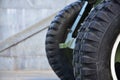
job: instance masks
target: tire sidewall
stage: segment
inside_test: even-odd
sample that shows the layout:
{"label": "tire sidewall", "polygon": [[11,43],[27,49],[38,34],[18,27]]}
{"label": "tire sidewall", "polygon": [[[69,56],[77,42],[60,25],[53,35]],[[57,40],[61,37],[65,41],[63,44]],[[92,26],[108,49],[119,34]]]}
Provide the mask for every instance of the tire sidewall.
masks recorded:
{"label": "tire sidewall", "polygon": [[98,52],[98,60],[97,58],[98,62],[97,68],[99,69],[98,73],[99,77],[98,79],[103,80],[112,80],[111,69],[110,70],[110,65],[111,61],[110,63],[111,57],[112,49],[116,39],[120,32],[120,15],[119,15],[114,19],[116,20],[113,20],[111,24],[108,28],[104,34],[104,35],[101,41]]}

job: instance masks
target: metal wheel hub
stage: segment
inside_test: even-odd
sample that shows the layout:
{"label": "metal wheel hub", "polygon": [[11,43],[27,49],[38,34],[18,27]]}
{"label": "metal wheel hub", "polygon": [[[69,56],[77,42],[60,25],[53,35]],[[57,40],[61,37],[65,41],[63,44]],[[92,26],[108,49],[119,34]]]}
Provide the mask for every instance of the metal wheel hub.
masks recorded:
{"label": "metal wheel hub", "polygon": [[119,34],[115,42],[112,50],[111,59],[111,72],[113,79],[114,80],[118,80],[117,74],[118,75],[117,73],[116,75],[116,70],[115,66],[116,68],[115,64],[118,62],[120,62],[120,46],[119,48],[120,44],[120,34]]}

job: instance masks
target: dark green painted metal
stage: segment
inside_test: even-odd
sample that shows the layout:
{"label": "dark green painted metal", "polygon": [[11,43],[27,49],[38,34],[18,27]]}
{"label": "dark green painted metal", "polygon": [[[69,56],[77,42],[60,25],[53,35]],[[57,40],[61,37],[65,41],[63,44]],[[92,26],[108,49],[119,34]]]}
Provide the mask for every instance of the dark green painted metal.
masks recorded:
{"label": "dark green painted metal", "polygon": [[104,0],[97,0],[95,4],[93,5],[95,6],[99,4],[99,3],[103,1]]}
{"label": "dark green painted metal", "polygon": [[120,62],[120,43],[119,46],[118,46],[115,58],[115,62]]}

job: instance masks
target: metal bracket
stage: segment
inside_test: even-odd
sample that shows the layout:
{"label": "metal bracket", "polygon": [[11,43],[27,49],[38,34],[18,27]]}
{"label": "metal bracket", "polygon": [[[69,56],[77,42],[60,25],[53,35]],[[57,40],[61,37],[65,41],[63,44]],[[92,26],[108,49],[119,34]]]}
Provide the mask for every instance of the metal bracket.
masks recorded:
{"label": "metal bracket", "polygon": [[82,17],[85,10],[88,4],[88,0],[87,2],[86,0],[82,8],[79,13],[79,14],[76,19],[70,30],[70,31],[67,36],[65,43],[60,43],[59,46],[61,48],[69,48],[74,49],[76,40],[77,39],[72,37],[72,36],[81,18]]}

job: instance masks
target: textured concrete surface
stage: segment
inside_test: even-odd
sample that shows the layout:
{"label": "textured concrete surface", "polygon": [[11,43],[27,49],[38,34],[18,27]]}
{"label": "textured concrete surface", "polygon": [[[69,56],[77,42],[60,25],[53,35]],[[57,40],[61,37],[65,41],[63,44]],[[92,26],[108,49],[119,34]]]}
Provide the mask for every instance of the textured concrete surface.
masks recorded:
{"label": "textured concrete surface", "polygon": [[62,8],[66,5],[76,0],[0,0],[0,7],[5,9],[6,8],[17,9],[15,8],[20,9],[58,9]]}
{"label": "textured concrete surface", "polygon": [[62,0],[64,1],[58,0],[0,0],[0,37],[1,35],[0,41],[2,41],[15,34],[23,30],[45,18],[51,15],[59,10],[60,10],[68,4],[74,1],[75,0]]}
{"label": "textured concrete surface", "polygon": [[2,41],[6,39],[11,36],[12,36],[21,31],[27,28],[28,28],[33,25],[37,23],[38,22],[39,22],[48,17],[56,12],[57,12],[57,10],[51,9],[8,9],[10,8],[6,9],[1,9],[0,7],[0,37],[1,35],[0,41]]}
{"label": "textured concrete surface", "polygon": [[[36,27],[32,30],[34,28],[29,29],[27,33],[27,31],[24,32],[23,30],[27,30],[25,29],[29,27],[33,27],[35,26],[30,26],[34,24],[35,24],[41,20],[45,19],[46,18],[54,13],[58,10],[60,10],[65,6],[70,3],[74,1],[75,0],[63,0],[65,1],[57,0],[0,0],[0,37],[0,42],[6,39],[6,40],[1,46],[4,44],[7,44],[4,46],[9,46],[9,47],[3,51],[0,52],[0,80],[59,80],[59,78],[55,75],[50,66],[46,57],[45,48],[45,40],[47,29],[47,28],[40,31]],[[48,22],[44,25],[43,25],[41,26],[47,27],[45,25],[49,25]],[[17,36],[15,39],[13,35]],[[9,44],[13,44],[14,45],[10,46],[9,45]],[[20,33],[21,31],[21,35],[19,35],[19,31]],[[17,35],[14,34],[18,33]],[[50,20],[49,24],[51,22]],[[35,33],[35,34],[32,33],[36,32]],[[31,32],[32,34],[32,35],[30,34]],[[24,37],[27,36],[27,38]]]}
{"label": "textured concrete surface", "polygon": [[39,72],[33,71],[29,72],[31,71],[28,72],[23,71],[25,72],[21,71],[23,72],[16,71],[12,72],[1,72],[0,70],[0,80],[61,80],[51,71],[43,71]]}
{"label": "textured concrete surface", "polygon": [[0,42],[0,52],[6,49],[7,48],[8,48],[18,43],[19,43],[24,40],[30,37],[35,35],[43,30],[47,29],[48,27],[48,26],[53,19],[56,14],[55,12],[54,14],[53,14],[50,16],[46,18],[39,22],[37,22],[37,23],[22,31],[18,33],[13,36],[10,37],[5,40]]}
{"label": "textured concrete surface", "polygon": [[52,70],[50,66],[46,57],[45,50],[45,37],[47,30],[47,29],[44,30],[35,35],[30,37],[15,45],[14,45],[11,47],[0,53],[0,80],[59,80],[59,79]]}
{"label": "textured concrete surface", "polygon": [[44,30],[33,36],[32,36],[29,38],[15,45],[0,53],[0,64],[3,64],[1,65],[0,66],[0,70],[11,70],[9,71],[14,70],[49,70],[50,68],[50,67],[47,60],[45,52],[45,39],[47,30],[48,29]]}

